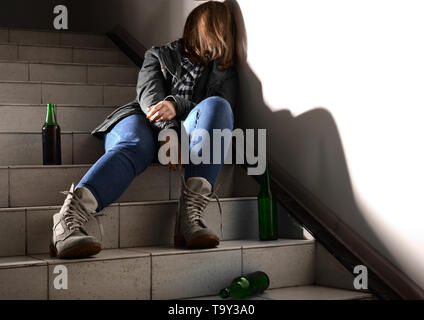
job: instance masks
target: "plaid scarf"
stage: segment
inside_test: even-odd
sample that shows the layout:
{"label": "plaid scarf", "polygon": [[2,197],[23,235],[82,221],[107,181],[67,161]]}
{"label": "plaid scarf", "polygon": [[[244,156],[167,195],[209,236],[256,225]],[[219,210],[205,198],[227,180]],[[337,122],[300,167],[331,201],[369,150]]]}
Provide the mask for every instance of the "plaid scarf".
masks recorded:
{"label": "plaid scarf", "polygon": [[182,68],[181,73],[181,77],[178,81],[173,77],[172,84],[173,88],[176,89],[177,94],[176,95],[188,100],[191,100],[193,94],[193,90],[196,82],[203,72],[204,68],[201,64],[197,62],[193,63],[190,62],[187,56],[183,55],[181,62]]}

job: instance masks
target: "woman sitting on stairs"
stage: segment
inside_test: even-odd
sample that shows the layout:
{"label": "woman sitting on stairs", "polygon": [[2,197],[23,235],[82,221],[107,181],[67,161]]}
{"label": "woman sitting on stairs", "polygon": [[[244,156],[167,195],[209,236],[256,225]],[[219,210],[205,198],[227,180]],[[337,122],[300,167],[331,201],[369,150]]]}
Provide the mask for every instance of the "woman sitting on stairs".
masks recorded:
{"label": "woman sitting on stairs", "polygon": [[[185,24],[183,38],[160,47],[153,47],[146,51],[144,63],[139,73],[136,100],[115,110],[91,134],[104,140],[105,153],[89,170],[75,188],[71,186],[60,212],[53,216],[53,234],[51,246],[51,254],[60,258],[83,258],[97,254],[101,249],[101,243],[94,237],[88,234],[84,227],[88,220],[99,215],[102,210],[120,197],[135,177],[139,175],[150,165],[158,151],[158,132],[167,129],[175,129],[179,135],[181,128],[190,138],[190,150],[195,146],[198,151],[204,141],[195,141],[191,138],[195,129],[204,129],[212,136],[213,129],[233,129],[233,117],[232,108],[235,104],[238,82],[237,72],[235,66],[240,55],[236,43],[237,32],[233,14],[227,4],[215,1],[209,1],[195,8],[190,14]],[[183,182],[176,220],[174,239],[176,246],[183,246],[187,248],[211,248],[219,245],[219,238],[207,225],[203,213],[207,204],[215,194],[212,190],[223,164],[226,150],[221,153],[221,164],[215,164],[184,164],[185,175]],[[168,164],[173,170],[181,170],[181,161],[178,165]],[[210,153],[211,163],[213,158],[213,149]]]}

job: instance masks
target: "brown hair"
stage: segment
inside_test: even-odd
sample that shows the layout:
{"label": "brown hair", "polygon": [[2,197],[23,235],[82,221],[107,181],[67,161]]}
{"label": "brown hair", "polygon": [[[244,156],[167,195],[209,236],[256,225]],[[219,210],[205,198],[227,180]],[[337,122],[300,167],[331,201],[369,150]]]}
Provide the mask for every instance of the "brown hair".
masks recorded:
{"label": "brown hair", "polygon": [[184,29],[183,38],[184,51],[198,61],[205,65],[213,60],[218,59],[218,65],[221,70],[226,69],[236,64],[238,55],[237,51],[236,40],[237,31],[233,15],[230,7],[225,3],[214,1],[209,1],[198,6],[190,13],[186,21]]}

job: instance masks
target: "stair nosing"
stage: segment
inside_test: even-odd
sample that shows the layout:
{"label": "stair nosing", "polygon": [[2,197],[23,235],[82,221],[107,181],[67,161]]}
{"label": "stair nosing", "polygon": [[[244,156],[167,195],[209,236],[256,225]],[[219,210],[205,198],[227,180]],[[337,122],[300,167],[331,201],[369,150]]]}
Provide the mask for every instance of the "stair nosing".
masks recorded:
{"label": "stair nosing", "polygon": [[[279,301],[284,301],[277,299],[273,299],[266,294],[275,290],[288,290],[298,288],[308,288],[312,287],[321,288],[327,288],[332,290],[343,291],[351,293],[351,297],[347,299],[338,299],[326,300],[329,301],[340,301],[345,300],[343,301],[354,300],[360,300],[368,298],[372,298],[374,297],[372,293],[358,291],[326,286],[314,284],[308,284],[310,285],[291,286],[274,288],[266,290],[265,292],[257,297],[258,298],[266,300]],[[210,295],[208,296],[193,297],[181,299],[184,300],[198,300],[204,298],[210,298],[207,300],[214,300],[215,296],[217,301],[221,299],[218,295]],[[313,299],[308,301],[314,301]],[[315,299],[316,301],[320,299]],[[300,301],[302,300],[297,300]]]}
{"label": "stair nosing", "polygon": [[[52,168],[53,169],[58,169],[63,168],[65,169],[82,167],[81,168],[91,167],[94,164],[65,164],[63,165],[14,165],[0,166],[0,169],[40,169],[44,168],[48,169]],[[153,163],[149,166],[157,167],[162,165],[158,163]]]}
{"label": "stair nosing", "polygon": [[33,47],[50,48],[67,49],[88,50],[108,51],[120,53],[124,53],[122,51],[117,48],[109,47],[92,47],[80,46],[56,45],[50,44],[32,43],[10,42],[0,42],[0,45],[20,46]]}
{"label": "stair nosing", "polygon": [[[48,253],[36,254],[30,254],[23,256],[15,256],[18,257],[27,257],[37,259],[50,265],[69,263],[80,263],[102,261],[116,260],[136,258],[146,257],[155,258],[153,257],[180,255],[211,253],[231,251],[238,251],[252,249],[256,249],[257,247],[252,247],[240,244],[231,244],[232,240],[224,240],[219,243],[225,245],[213,248],[201,249],[196,249],[176,248],[171,245],[143,246],[139,247],[104,249],[103,252],[111,253],[112,251],[119,252],[130,252],[134,254],[127,257],[116,257],[112,256],[108,257],[96,256],[89,258],[70,260],[64,260],[50,257]],[[268,248],[310,245],[315,243],[315,240],[300,240],[302,239],[294,240],[298,243],[283,243],[284,240],[292,240],[290,239],[280,239],[279,243],[272,246],[264,246],[260,248]],[[155,248],[161,250],[155,252]],[[249,240],[238,240],[241,242]],[[3,266],[6,270],[8,267]]]}
{"label": "stair nosing", "polygon": [[63,85],[84,86],[113,86],[120,87],[135,88],[137,84],[128,84],[100,83],[87,83],[59,82],[37,81],[33,81],[27,80],[29,81],[19,80],[0,80],[0,84],[4,83],[17,84],[38,84],[43,85],[41,84],[52,85]]}
{"label": "stair nosing", "polygon": [[41,43],[37,43],[15,42],[10,42],[10,33],[14,31],[24,31],[37,33],[47,33],[54,34],[58,35],[59,39],[59,44],[53,44],[60,47],[66,47],[62,45],[62,35],[66,35],[87,36],[95,36],[103,38],[103,43],[101,47],[97,46],[93,48],[98,48],[115,49],[107,45],[106,41],[109,40],[113,43],[107,35],[107,34],[103,33],[81,32],[77,32],[64,30],[42,29],[19,28],[4,27],[0,30],[7,30],[9,35],[8,39],[8,43],[28,44],[31,45],[44,45]]}
{"label": "stair nosing", "polygon": [[[118,106],[114,105],[102,105],[96,104],[98,105],[82,104],[55,104],[55,107],[67,107],[88,108],[115,108]],[[6,103],[2,102],[1,104],[0,102],[0,107],[29,107],[27,108],[34,107],[46,107],[47,104],[42,104],[32,103],[34,104],[26,103]]]}
{"label": "stair nosing", "polygon": [[21,27],[1,27],[0,29],[7,30],[25,31],[38,32],[58,33],[59,34],[70,34],[89,35],[96,35],[106,37],[106,35],[102,33],[79,31],[81,32],[75,31],[67,31],[52,29],[42,29],[44,28],[37,29]]}
{"label": "stair nosing", "polygon": [[50,62],[23,60],[8,60],[0,59],[0,64],[3,63],[7,63],[11,64],[13,63],[20,64],[51,65],[61,65],[70,66],[91,67],[120,68],[133,69],[138,70],[139,68],[135,66],[126,65],[120,64],[104,64],[106,63],[98,64],[90,63],[68,62]]}
{"label": "stair nosing", "polygon": [[127,248],[116,248],[112,249],[104,249],[101,251],[108,251],[108,252],[112,251],[124,253],[128,254],[120,257],[114,255],[107,257],[95,256],[87,258],[77,259],[67,259],[67,260],[55,258],[56,257],[50,257],[48,253],[40,254],[31,254],[27,255],[28,257],[40,260],[47,264],[47,266],[51,265],[66,264],[84,263],[104,261],[124,260],[128,259],[147,258],[151,258],[150,254],[146,252],[128,250]]}
{"label": "stair nosing", "polygon": [[[0,257],[0,263],[3,257],[4,260],[4,258],[15,259],[15,262],[10,262],[9,266],[7,263],[2,263],[5,265],[1,265],[1,262],[0,265],[0,270],[8,269],[21,268],[31,267],[40,266],[45,266],[47,265],[46,261],[40,259],[32,256],[30,255],[16,255],[18,256],[14,256]],[[23,258],[28,258],[32,259],[32,261],[28,261],[16,262],[18,260]]]}
{"label": "stair nosing", "polygon": [[[255,239],[227,240],[220,241],[220,244],[224,244],[224,247],[219,247],[204,249],[195,249],[175,248],[169,245],[148,246],[134,247],[125,248],[123,249],[138,251],[151,252],[149,253],[153,256],[151,257],[187,254],[206,253],[210,252],[240,250],[245,250],[265,248],[285,247],[294,246],[312,245],[316,242],[315,240],[293,239],[284,239],[282,238],[274,241],[277,241],[273,243],[267,242],[259,245],[260,240]],[[250,245],[243,242],[255,241],[257,243]],[[165,250],[163,251],[148,251],[153,249]],[[287,241],[291,241],[287,243],[283,243],[283,241]]]}
{"label": "stair nosing", "polygon": [[[6,132],[1,132],[0,130],[0,135],[12,134],[17,135],[21,134],[23,135],[36,134],[40,134],[40,131],[16,131],[10,132],[12,131]],[[61,131],[61,134],[91,134],[91,131]]]}

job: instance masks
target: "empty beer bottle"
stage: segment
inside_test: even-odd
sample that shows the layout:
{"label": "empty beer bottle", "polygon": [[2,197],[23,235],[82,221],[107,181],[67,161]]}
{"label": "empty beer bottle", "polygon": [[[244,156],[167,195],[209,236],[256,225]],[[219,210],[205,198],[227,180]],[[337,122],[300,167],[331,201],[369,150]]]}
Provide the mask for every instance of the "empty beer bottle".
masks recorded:
{"label": "empty beer bottle", "polygon": [[256,271],[245,276],[238,277],[233,280],[230,286],[221,290],[219,294],[221,298],[233,297],[237,299],[247,299],[253,297],[262,293],[268,288],[270,283],[269,278],[264,272],[260,271]]}
{"label": "empty beer bottle", "polygon": [[46,120],[42,128],[42,134],[43,156],[43,165],[61,165],[61,137],[60,128],[57,122],[54,108],[54,104],[47,104],[47,109]]}
{"label": "empty beer bottle", "polygon": [[278,220],[276,200],[272,194],[271,189],[271,182],[269,168],[267,164],[266,169],[264,174],[263,174],[261,186],[258,196],[258,208],[259,236],[260,240],[274,240],[278,239]]}

